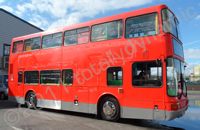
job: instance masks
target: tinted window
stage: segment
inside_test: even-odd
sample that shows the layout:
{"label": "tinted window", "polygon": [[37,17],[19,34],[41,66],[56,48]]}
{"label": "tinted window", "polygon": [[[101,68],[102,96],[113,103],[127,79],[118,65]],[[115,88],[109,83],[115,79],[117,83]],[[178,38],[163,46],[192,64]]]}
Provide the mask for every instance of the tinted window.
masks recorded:
{"label": "tinted window", "polygon": [[51,34],[43,37],[42,44],[42,48],[48,48],[52,47],[61,46],[62,44],[62,33],[58,33],[54,34]]}
{"label": "tinted window", "polygon": [[18,42],[14,42],[13,47],[13,53],[16,53],[24,51],[23,50],[23,44],[24,46],[23,41],[16,41]]}
{"label": "tinted window", "polygon": [[71,86],[73,83],[73,70],[69,69],[65,70],[63,70],[63,83],[64,85]]}
{"label": "tinted window", "polygon": [[140,87],[144,86],[146,87],[151,86],[149,87],[157,86],[161,86],[162,84],[162,70],[161,63],[153,62],[143,62],[141,63],[134,63],[132,67],[132,73],[133,77],[132,84],[136,86],[142,86]]}
{"label": "tinted window", "polygon": [[113,39],[120,38],[122,35],[123,26],[122,25],[122,20],[118,20],[120,21],[115,21],[107,23],[105,23],[93,26],[92,29],[92,35],[91,39],[93,42],[98,41],[108,40]]}
{"label": "tinted window", "polygon": [[27,84],[38,84],[39,82],[39,72],[37,71],[31,71],[23,73],[25,74],[25,81],[23,81]]}
{"label": "tinted window", "polygon": [[64,43],[66,45],[78,44],[87,43],[89,40],[89,27],[83,27],[85,28],[76,29],[68,31],[65,32],[65,36]]}
{"label": "tinted window", "polygon": [[163,26],[163,30],[164,32],[168,32],[172,34],[176,37],[178,38],[178,27],[177,29],[178,25],[178,21],[174,15],[174,14],[171,13],[168,9],[164,9],[163,11],[162,9],[162,14]]}
{"label": "tinted window", "polygon": [[107,85],[118,86],[122,86],[122,84],[123,78],[122,80],[123,76],[122,69],[121,67],[111,67],[107,69]]}
{"label": "tinted window", "polygon": [[18,72],[18,83],[22,83],[23,81],[23,72]]}
{"label": "tinted window", "polygon": [[157,14],[155,13],[151,14],[149,14],[135,17],[127,19],[126,24],[126,38],[133,38],[147,36],[156,35],[158,32]]}
{"label": "tinted window", "polygon": [[175,54],[179,56],[184,57],[183,47],[182,44],[177,42],[177,40],[173,39],[174,51]]}
{"label": "tinted window", "polygon": [[25,43],[24,47],[25,45],[24,49],[25,51],[29,51],[33,50],[40,49],[40,37],[36,37],[38,38],[34,38],[26,40],[25,39],[24,45]]}
{"label": "tinted window", "polygon": [[48,70],[46,71],[41,71],[40,74],[40,80],[41,84],[53,85],[57,85],[60,84],[60,76],[61,72],[58,70]]}

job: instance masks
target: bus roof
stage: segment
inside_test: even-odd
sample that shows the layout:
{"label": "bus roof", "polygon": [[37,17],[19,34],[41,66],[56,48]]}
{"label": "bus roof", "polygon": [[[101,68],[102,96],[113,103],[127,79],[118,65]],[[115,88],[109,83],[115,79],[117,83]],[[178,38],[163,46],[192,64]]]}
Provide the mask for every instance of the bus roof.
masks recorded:
{"label": "bus roof", "polygon": [[42,32],[31,34],[18,37],[13,38],[13,41],[18,41],[31,38],[34,37],[40,37],[44,35],[53,34],[51,33],[61,32],[69,30],[71,30],[79,28],[86,27],[92,25],[100,24],[101,23],[105,23],[110,21],[117,20],[129,17],[141,15],[157,11],[158,10],[160,10],[164,8],[169,8],[166,5],[162,4],[163,5],[152,6],[147,8],[137,9],[139,10],[134,10],[132,11],[119,14],[105,17],[96,19],[89,21],[72,25],[63,27],[59,27],[54,29],[47,30]]}

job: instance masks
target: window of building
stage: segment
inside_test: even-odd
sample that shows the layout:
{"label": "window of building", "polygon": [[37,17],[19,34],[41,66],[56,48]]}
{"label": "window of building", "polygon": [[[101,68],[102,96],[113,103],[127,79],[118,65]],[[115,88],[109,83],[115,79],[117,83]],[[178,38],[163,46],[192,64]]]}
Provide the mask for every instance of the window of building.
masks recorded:
{"label": "window of building", "polygon": [[29,51],[33,50],[40,49],[40,37],[36,37],[38,38],[34,38],[26,40],[25,39],[24,46],[25,46],[24,49],[25,51]]}
{"label": "window of building", "polygon": [[0,75],[0,85],[3,81],[3,75]]}
{"label": "window of building", "polygon": [[25,81],[25,84],[38,84],[39,82],[39,72],[37,71],[26,71],[28,72],[24,72],[25,77],[24,81],[25,79],[24,83]]}
{"label": "window of building", "polygon": [[18,42],[14,42],[13,47],[13,51],[11,52],[16,53],[23,52],[23,45],[24,47],[23,41],[16,41]]}
{"label": "window of building", "polygon": [[43,36],[42,43],[42,48],[48,48],[60,46],[62,45],[62,33],[54,33],[56,34],[52,34],[45,36]]}
{"label": "window of building", "polygon": [[19,71],[21,72],[18,72],[18,83],[22,83],[23,81],[23,72]]}
{"label": "window of building", "polygon": [[59,85],[61,80],[60,79],[61,72],[58,70],[47,70],[45,71],[41,71],[40,74],[40,82],[41,84],[50,85]]}
{"label": "window of building", "polygon": [[121,38],[123,29],[122,20],[117,20],[119,21],[115,21],[101,24],[97,25],[94,25],[92,28],[92,33],[91,40],[94,42],[98,41],[109,40],[114,39]]}
{"label": "window of building", "polygon": [[68,70],[63,70],[63,85],[70,86],[73,84],[73,70],[71,69],[66,69]]}
{"label": "window of building", "polygon": [[128,18],[126,21],[126,38],[134,38],[148,36],[156,35],[158,32],[158,23],[157,14],[155,13],[151,13],[153,14],[150,14]]}
{"label": "window of building", "polygon": [[68,31],[65,32],[64,45],[70,45],[77,44],[88,43],[89,41],[89,33],[90,35],[89,30],[90,30],[89,27],[83,27],[85,28],[76,29]]}
{"label": "window of building", "polygon": [[123,75],[122,68],[120,67],[111,67],[107,69],[107,85],[112,86],[122,86],[123,82],[122,84],[123,80]]}
{"label": "window of building", "polygon": [[160,61],[151,61],[153,62],[148,62],[134,63],[132,66],[132,74],[133,76],[132,83],[134,86],[149,87],[154,87],[161,86],[162,84],[162,66]]}

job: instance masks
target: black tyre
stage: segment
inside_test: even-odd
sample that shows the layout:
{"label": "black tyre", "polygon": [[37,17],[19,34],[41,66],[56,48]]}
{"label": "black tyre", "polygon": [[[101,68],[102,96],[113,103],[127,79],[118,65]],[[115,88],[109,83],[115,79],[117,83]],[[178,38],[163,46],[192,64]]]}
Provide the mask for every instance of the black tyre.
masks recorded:
{"label": "black tyre", "polygon": [[101,117],[103,120],[112,121],[117,121],[120,117],[120,107],[118,102],[115,98],[111,97],[107,97],[103,99],[100,106],[100,113]]}
{"label": "black tyre", "polygon": [[37,104],[37,100],[36,96],[34,92],[30,92],[29,94],[28,92],[27,98],[26,96],[25,103],[26,107],[32,109],[36,109]]}

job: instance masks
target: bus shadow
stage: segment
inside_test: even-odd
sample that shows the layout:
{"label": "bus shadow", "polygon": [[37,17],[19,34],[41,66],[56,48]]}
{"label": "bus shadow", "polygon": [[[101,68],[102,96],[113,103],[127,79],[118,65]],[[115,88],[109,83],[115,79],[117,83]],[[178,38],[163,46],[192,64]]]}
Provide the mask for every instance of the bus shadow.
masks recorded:
{"label": "bus shadow", "polygon": [[182,128],[169,126],[160,124],[158,122],[150,120],[134,119],[120,119],[119,123],[127,124],[136,126],[141,127],[153,129],[157,129],[168,130],[186,130]]}
{"label": "bus shadow", "polygon": [[7,100],[0,100],[0,109],[5,109],[18,108],[18,104],[16,102],[12,102]]}
{"label": "bus shadow", "polygon": [[[145,128],[156,129],[161,130],[159,129],[166,130],[184,130],[186,129],[175,127],[173,127],[165,125],[159,124],[158,122],[149,120],[133,119],[120,119],[117,123],[131,125]],[[100,120],[96,115],[81,113],[76,112],[64,111],[49,109],[42,109],[42,111],[55,113],[68,115],[73,116],[79,117],[88,118],[96,120]],[[113,123],[115,123],[114,121]]]}

